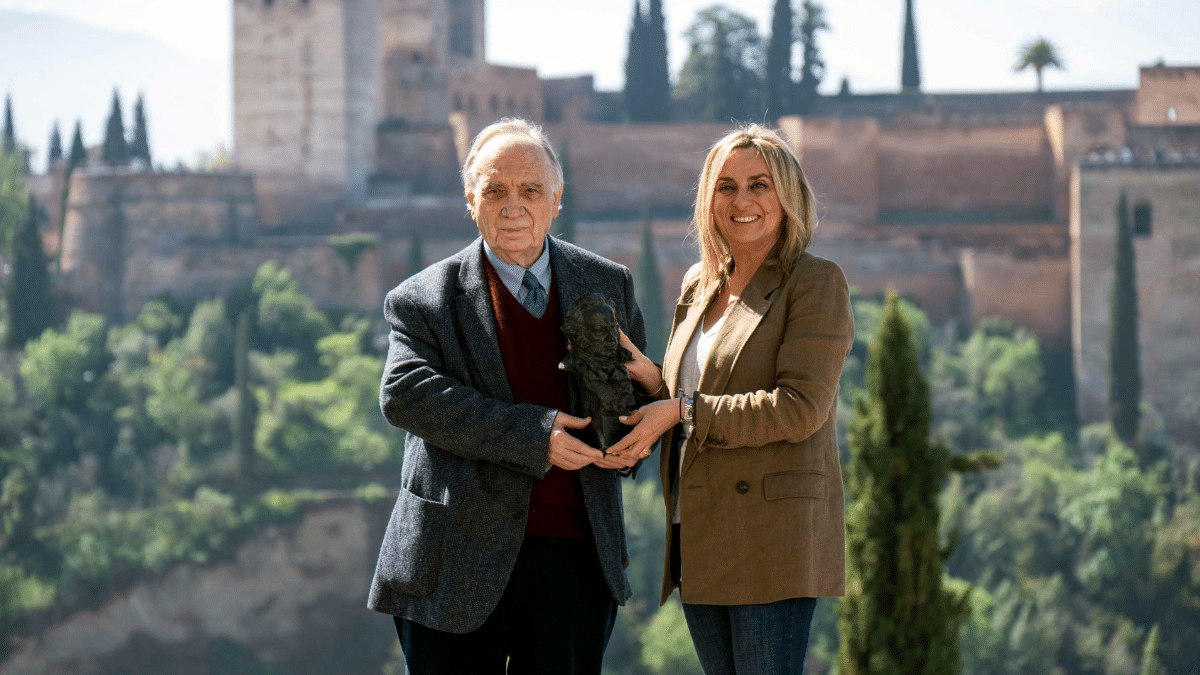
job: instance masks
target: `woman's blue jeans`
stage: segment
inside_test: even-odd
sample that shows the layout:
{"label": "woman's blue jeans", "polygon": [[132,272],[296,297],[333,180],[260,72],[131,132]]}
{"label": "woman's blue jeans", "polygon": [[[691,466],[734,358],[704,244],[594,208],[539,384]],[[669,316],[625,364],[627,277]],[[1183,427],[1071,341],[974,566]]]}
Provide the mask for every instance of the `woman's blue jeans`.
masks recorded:
{"label": "woman's blue jeans", "polygon": [[705,675],[803,675],[816,598],[794,598],[761,605],[719,605],[683,604],[683,612],[702,667]]}

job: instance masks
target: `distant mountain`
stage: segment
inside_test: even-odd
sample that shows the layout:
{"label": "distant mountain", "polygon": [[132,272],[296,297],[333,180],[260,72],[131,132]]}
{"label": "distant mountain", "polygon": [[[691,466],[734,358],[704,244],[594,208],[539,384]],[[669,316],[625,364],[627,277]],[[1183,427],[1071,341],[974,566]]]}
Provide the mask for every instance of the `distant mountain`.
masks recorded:
{"label": "distant mountain", "polygon": [[156,164],[194,163],[198,152],[211,150],[219,144],[231,145],[231,84],[229,59],[194,60],[152,36],[91,26],[52,14],[0,10],[0,95],[11,94],[18,139],[34,149],[33,169],[42,171],[53,122],[59,120],[64,149],[68,148],[76,119],[82,120],[84,141],[89,146],[100,144],[114,87],[119,88],[127,132],[131,130],[133,106],[139,92],[144,93],[152,155]]}

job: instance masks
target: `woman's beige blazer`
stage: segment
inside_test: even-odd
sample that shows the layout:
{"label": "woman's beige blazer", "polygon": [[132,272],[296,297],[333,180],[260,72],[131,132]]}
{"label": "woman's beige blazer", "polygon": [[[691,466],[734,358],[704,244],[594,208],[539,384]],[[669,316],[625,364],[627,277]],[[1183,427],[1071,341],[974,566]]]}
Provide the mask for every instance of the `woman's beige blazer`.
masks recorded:
{"label": "woman's beige blazer", "polygon": [[[853,342],[853,318],[846,279],[837,264],[805,252],[791,270],[782,270],[776,262],[764,262],[727,313],[703,370],[695,402],[695,431],[686,444],[679,482],[681,524],[680,539],[682,600],[689,603],[738,605],[767,603],[790,598],[844,595],[844,498],[835,428],[837,396],[841,369]],[[663,379],[675,397],[682,355],[706,308],[694,300],[698,265],[686,274],[663,364]],[[670,448],[679,425],[664,437],[660,463],[669,523],[671,519]],[[668,551],[664,566],[663,603],[673,590]]]}

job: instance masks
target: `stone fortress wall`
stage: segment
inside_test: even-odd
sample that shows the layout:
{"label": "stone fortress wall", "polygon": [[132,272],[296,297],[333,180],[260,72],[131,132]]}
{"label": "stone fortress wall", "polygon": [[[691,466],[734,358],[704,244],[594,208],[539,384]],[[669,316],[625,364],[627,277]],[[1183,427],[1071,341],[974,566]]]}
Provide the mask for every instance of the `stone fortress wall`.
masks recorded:
{"label": "stone fortress wall", "polygon": [[291,269],[318,305],[376,312],[383,294],[381,258],[378,246],[361,254],[352,270],[336,250],[328,235],[278,235],[261,233],[252,178],[249,174],[225,173],[202,174],[138,173],[103,168],[78,170],[72,177],[64,227],[61,263],[63,285],[81,308],[119,319],[133,319],[146,301],[166,291],[185,297],[200,298],[227,293],[252,276],[261,264],[269,260]]}

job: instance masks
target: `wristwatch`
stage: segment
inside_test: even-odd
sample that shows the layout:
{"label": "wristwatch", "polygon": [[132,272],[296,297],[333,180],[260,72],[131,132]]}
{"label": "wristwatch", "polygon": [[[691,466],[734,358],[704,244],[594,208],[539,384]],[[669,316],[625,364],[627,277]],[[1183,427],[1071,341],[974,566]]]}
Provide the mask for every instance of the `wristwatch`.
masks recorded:
{"label": "wristwatch", "polygon": [[681,417],[681,423],[689,427],[694,426],[694,401],[693,396],[686,394],[682,394]]}

